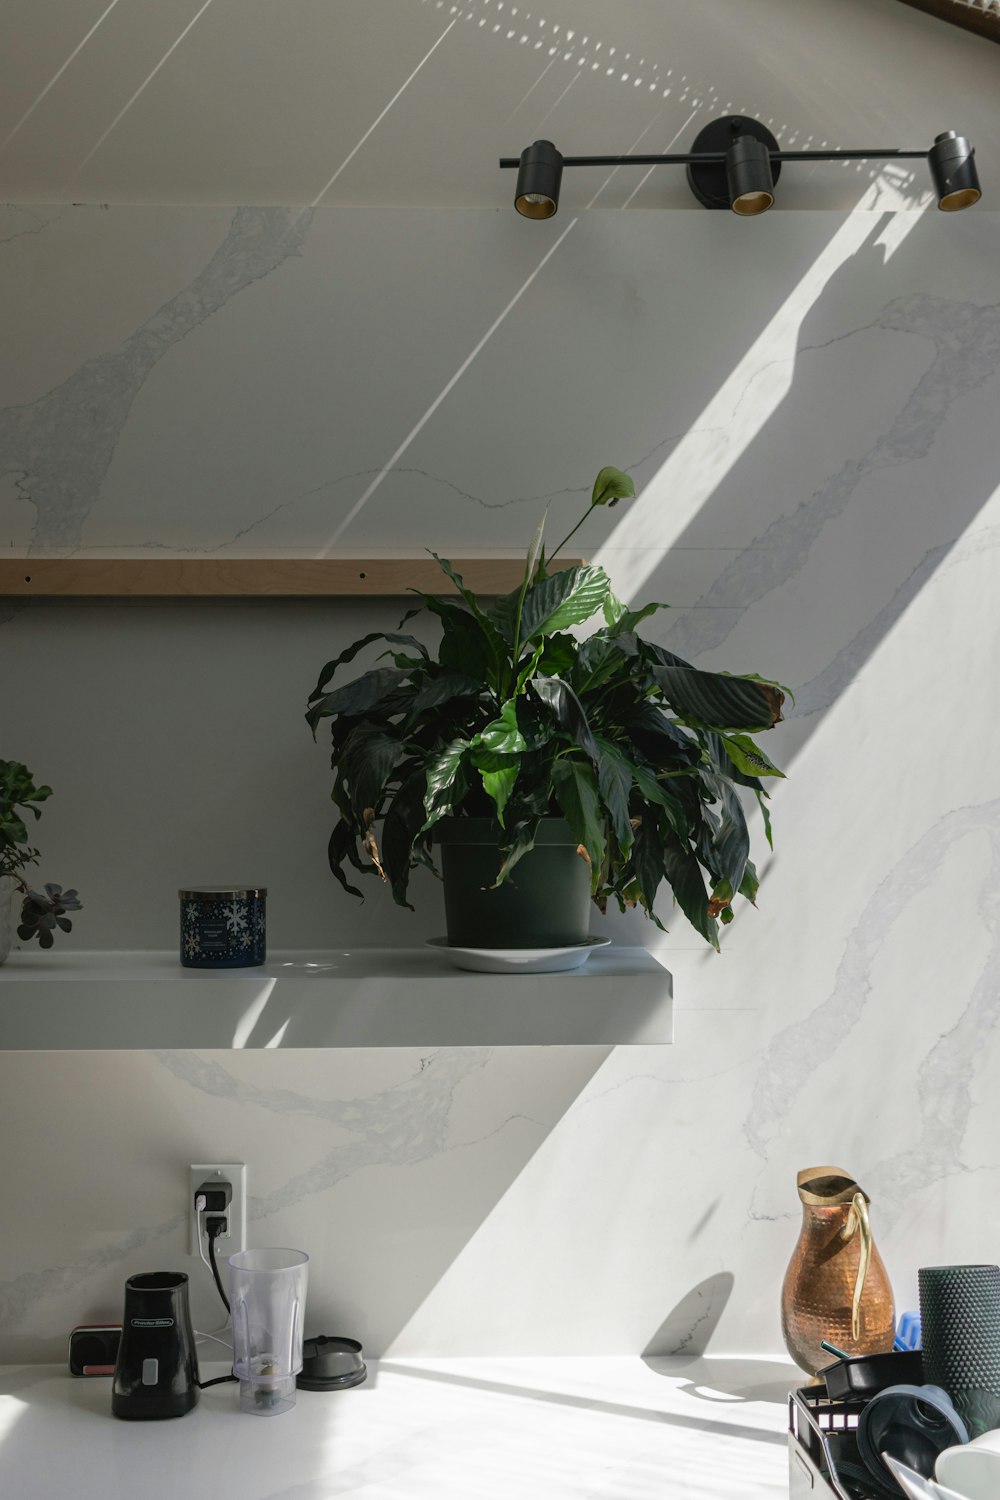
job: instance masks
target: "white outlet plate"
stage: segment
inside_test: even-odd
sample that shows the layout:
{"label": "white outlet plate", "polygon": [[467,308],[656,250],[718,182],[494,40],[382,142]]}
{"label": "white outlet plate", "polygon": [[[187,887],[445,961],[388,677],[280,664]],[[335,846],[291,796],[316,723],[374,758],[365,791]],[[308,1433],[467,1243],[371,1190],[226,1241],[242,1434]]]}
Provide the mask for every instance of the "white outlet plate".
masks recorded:
{"label": "white outlet plate", "polygon": [[205,1213],[198,1214],[194,1207],[196,1191],[205,1183],[228,1181],[232,1187],[232,1198],[227,1210],[229,1232],[219,1237],[219,1247],[228,1256],[246,1248],[246,1166],[242,1163],[213,1163],[209,1164],[191,1164],[189,1171],[189,1195],[190,1253],[198,1257],[201,1249],[208,1254],[208,1239],[204,1229]]}

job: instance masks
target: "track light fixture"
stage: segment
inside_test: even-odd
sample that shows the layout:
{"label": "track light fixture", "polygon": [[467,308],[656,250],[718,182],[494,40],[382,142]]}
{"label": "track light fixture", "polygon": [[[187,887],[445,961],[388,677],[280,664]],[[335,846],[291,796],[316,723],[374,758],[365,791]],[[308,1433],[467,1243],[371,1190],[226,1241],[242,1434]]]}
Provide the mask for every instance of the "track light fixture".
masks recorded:
{"label": "track light fixture", "polygon": [[556,213],[564,159],[551,142],[540,139],[523,151],[520,158],[514,205],[520,214],[531,219],[547,219]]}
{"label": "track light fixture", "polygon": [[967,139],[951,130],[938,135],[930,150],[872,149],[828,151],[782,151],[776,138],[758,120],[729,115],[709,123],[696,135],[691,152],[657,155],[591,156],[564,157],[550,141],[540,140],[527,147],[518,158],[500,158],[500,168],[518,170],[514,207],[525,217],[544,220],[556,214],[563,167],[580,166],[618,166],[685,165],[690,190],[704,207],[729,209],[743,217],[756,216],[773,206],[775,185],[784,162],[910,159],[927,159],[940,210],[957,211],[979,202],[981,192],[972,147]]}
{"label": "track light fixture", "polygon": [[967,139],[951,130],[937,136],[928,156],[929,164],[940,210],[957,211],[979,202],[981,192],[974,160],[974,151]]}

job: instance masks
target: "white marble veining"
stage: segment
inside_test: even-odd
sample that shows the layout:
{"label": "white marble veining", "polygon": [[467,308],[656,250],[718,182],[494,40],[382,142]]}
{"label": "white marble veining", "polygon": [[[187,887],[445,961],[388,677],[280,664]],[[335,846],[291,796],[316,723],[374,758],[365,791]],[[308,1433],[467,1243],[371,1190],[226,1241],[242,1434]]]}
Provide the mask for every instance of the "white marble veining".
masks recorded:
{"label": "white marble veining", "polygon": [[[674,602],[649,631],[707,666],[775,675],[798,695],[766,747],[790,775],[774,789],[775,855],[764,852],[759,910],[741,910],[717,958],[672,917],[664,940],[634,917],[595,917],[593,931],[654,948],[678,985],[673,1048],[294,1052],[23,1053],[3,1061],[0,1121],[32,1151],[4,1167],[7,1200],[33,1203],[32,1229],[15,1220],[0,1256],[0,1346],[10,1359],[44,1358],[83,1316],[112,1314],[124,1275],[183,1253],[182,1173],[191,1159],[247,1159],[255,1237],[308,1242],[324,1265],[319,1306],[392,1357],[778,1348],[777,1287],[797,1232],[796,1169],[839,1160],[872,1194],[872,1225],[903,1308],[914,1305],[919,1264],[998,1258],[996,1113],[998,763],[992,753],[1000,643],[995,581],[1000,518],[998,216],[772,214],[752,225],[724,215],[583,213],[519,301],[513,301],[570,221],[527,227],[502,214],[320,207],[301,225],[289,212],[96,208],[11,214],[2,378],[0,540],[8,552],[319,552],[380,474],[341,542],[349,550],[518,550],[549,499],[552,536],[567,528],[601,463],[630,467],[640,493],[580,536],[638,596]],[[288,946],[415,945],[443,930],[440,894],[430,876],[414,882],[415,913],[399,911],[373,881],[358,907],[327,876],[328,748],[312,743],[300,715],[320,664],[367,630],[394,626],[398,604],[41,606],[10,609],[0,631],[4,743],[57,789],[38,828],[42,876],[82,888],[73,944],[165,948],[174,941],[178,885],[250,878],[268,883],[270,940]],[[137,1205],[117,1192],[122,1171],[143,1183]],[[461,379],[448,383],[509,305]]]}
{"label": "white marble veining", "polygon": [[787,1493],[787,1390],[799,1380],[794,1368],[774,1359],[528,1359],[384,1361],[370,1366],[365,1385],[334,1394],[299,1391],[294,1409],[273,1420],[257,1421],[240,1413],[231,1386],[207,1390],[195,1410],[177,1421],[125,1423],[110,1415],[110,1380],[72,1378],[48,1365],[0,1368],[0,1442],[7,1481],[26,1500],[46,1500],[73,1487],[82,1473],[99,1473],[107,1500],[128,1500],[140,1473],[145,1500],[167,1500],[177,1494],[178,1474],[189,1474],[193,1494],[245,1500],[321,1500],[354,1493],[381,1500],[489,1500],[514,1494],[529,1500],[650,1500],[776,1500]]}

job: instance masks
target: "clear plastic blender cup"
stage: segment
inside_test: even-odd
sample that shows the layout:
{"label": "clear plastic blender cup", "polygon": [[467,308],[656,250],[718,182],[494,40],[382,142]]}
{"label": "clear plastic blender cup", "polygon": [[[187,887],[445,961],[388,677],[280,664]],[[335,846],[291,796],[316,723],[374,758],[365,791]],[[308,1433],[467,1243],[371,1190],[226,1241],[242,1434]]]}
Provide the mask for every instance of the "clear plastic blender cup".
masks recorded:
{"label": "clear plastic blender cup", "polygon": [[303,1326],[309,1256],[294,1249],[271,1247],[240,1252],[228,1258],[235,1375],[240,1379],[240,1410],[253,1414],[274,1415],[293,1407],[296,1397],[296,1376],[303,1364]]}

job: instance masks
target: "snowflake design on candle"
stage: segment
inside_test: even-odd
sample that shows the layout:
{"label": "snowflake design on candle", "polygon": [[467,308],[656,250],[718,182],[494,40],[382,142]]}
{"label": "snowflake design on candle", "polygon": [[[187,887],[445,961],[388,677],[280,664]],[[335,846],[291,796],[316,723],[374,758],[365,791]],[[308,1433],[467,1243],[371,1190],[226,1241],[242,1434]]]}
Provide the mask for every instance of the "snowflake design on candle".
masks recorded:
{"label": "snowflake design on candle", "polygon": [[247,930],[247,916],[243,904],[234,899],[225,910],[225,920],[229,930],[233,937],[239,939],[245,938]]}

